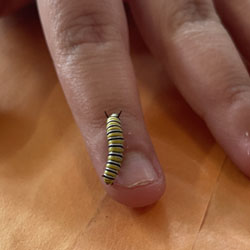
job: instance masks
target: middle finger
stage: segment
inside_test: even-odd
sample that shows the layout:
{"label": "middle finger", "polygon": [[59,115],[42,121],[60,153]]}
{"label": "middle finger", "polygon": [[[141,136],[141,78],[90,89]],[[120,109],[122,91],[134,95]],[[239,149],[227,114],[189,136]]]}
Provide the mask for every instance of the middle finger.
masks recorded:
{"label": "middle finger", "polygon": [[221,23],[211,0],[161,0],[157,1],[145,0],[135,0],[129,2],[137,24],[146,42],[154,53],[162,60],[165,67],[175,84],[185,98],[192,107],[205,121],[215,137],[232,159],[246,174],[250,175],[250,170],[249,166],[250,158],[250,118],[248,114],[250,113],[250,85],[248,73],[233,42],[225,29]]}

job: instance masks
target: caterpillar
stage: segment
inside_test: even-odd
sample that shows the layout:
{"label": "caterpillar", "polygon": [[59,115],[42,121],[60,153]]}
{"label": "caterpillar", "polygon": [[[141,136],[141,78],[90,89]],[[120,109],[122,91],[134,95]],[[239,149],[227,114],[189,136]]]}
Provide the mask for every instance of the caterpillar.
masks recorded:
{"label": "caterpillar", "polygon": [[108,156],[106,164],[106,167],[102,176],[103,178],[104,176],[104,182],[108,185],[113,185],[114,182],[120,170],[123,157],[124,148],[123,146],[124,140],[123,133],[121,125],[120,116],[122,111],[121,110],[118,114],[116,113],[111,114],[110,116],[105,112],[107,118],[106,129],[107,138],[108,144]]}

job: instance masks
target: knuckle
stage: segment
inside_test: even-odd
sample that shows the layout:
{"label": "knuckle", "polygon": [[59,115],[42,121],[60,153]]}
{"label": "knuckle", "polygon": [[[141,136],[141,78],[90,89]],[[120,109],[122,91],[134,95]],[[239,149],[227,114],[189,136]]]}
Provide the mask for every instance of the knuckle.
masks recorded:
{"label": "knuckle", "polygon": [[56,49],[60,51],[70,51],[70,53],[78,48],[82,48],[93,45],[97,46],[100,45],[121,40],[121,35],[119,35],[118,28],[113,19],[103,10],[93,9],[89,8],[82,8],[79,10],[74,10],[69,13],[65,13],[64,17],[60,17],[58,22],[56,26],[56,34],[58,43]]}
{"label": "knuckle", "polygon": [[203,23],[208,21],[215,20],[216,15],[212,4],[211,1],[205,0],[182,0],[177,2],[173,8],[170,13],[169,20],[169,27],[172,31],[176,31],[180,30],[183,26],[196,24],[197,23]]}
{"label": "knuckle", "polygon": [[243,83],[234,85],[229,85],[224,91],[223,98],[223,102],[226,106],[233,107],[243,104],[245,101],[249,102],[250,92],[250,85],[247,81],[247,83]]}

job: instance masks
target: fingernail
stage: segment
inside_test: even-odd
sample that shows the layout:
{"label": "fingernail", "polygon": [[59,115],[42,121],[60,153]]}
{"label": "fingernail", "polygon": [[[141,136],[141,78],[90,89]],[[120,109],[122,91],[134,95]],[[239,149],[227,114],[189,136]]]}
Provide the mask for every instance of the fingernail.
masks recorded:
{"label": "fingernail", "polygon": [[131,188],[139,186],[147,185],[155,181],[158,177],[157,173],[154,167],[151,163],[143,154],[136,152],[131,152],[127,154],[125,154],[121,169],[116,181],[116,185],[117,184],[124,187]]}

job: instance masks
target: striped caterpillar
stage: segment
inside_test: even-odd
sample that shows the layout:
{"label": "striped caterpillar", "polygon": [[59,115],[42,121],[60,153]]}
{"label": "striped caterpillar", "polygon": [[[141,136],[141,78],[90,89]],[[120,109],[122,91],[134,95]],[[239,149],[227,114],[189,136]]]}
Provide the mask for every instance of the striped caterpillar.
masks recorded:
{"label": "striped caterpillar", "polygon": [[123,134],[121,126],[121,122],[119,118],[121,114],[121,110],[119,114],[114,113],[109,116],[109,115],[105,112],[107,119],[107,123],[106,128],[108,144],[108,158],[106,163],[106,167],[102,176],[104,177],[104,182],[108,185],[113,185],[115,179],[119,172],[123,158],[123,154],[124,148],[123,146],[124,140]]}

